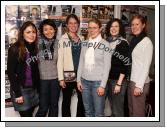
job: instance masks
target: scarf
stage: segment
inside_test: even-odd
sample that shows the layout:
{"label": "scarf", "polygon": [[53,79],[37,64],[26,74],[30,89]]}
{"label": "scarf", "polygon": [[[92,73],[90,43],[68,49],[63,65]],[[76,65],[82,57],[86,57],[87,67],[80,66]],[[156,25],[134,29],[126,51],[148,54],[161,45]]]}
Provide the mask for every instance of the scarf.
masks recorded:
{"label": "scarf", "polygon": [[73,63],[74,67],[74,70],[77,74],[77,71],[79,63],[80,54],[81,48],[81,40],[78,35],[78,41],[74,41],[68,32],[67,34],[70,41],[70,43],[72,54]]}
{"label": "scarf", "polygon": [[113,51],[114,52],[115,52],[116,46],[120,44],[122,40],[126,40],[124,39],[120,36],[118,36],[118,37],[114,39],[111,37],[109,37],[107,41],[110,43],[110,47]]}
{"label": "scarf", "polygon": [[42,42],[42,46],[44,58],[46,60],[53,60],[54,51],[54,47],[55,39],[48,40],[44,40],[43,38]]}
{"label": "scarf", "polygon": [[99,42],[103,39],[102,38],[100,33],[95,39],[89,38],[88,44],[91,43],[92,43],[92,46],[87,49],[85,55],[85,69],[89,71],[90,72],[94,69],[95,63],[94,48],[93,49],[94,44]]}
{"label": "scarf", "polygon": [[30,43],[32,44],[28,43],[25,39],[24,41],[25,47],[27,48],[28,52],[30,52],[32,57],[33,56],[36,54],[35,48],[36,50],[35,45],[35,43]]}

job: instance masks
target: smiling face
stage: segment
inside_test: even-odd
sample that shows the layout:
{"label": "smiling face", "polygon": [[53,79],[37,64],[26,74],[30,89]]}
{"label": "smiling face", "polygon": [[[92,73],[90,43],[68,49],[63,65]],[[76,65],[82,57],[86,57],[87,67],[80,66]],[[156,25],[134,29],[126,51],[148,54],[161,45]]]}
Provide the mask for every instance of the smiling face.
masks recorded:
{"label": "smiling face", "polygon": [[120,26],[119,28],[119,24],[116,20],[115,22],[113,22],[110,28],[110,32],[112,37],[117,37],[119,34]]}
{"label": "smiling face", "polygon": [[88,25],[88,33],[89,37],[93,39],[97,37],[101,32],[101,29],[98,24],[94,22],[90,22]]}
{"label": "smiling face", "polygon": [[53,38],[55,34],[55,30],[52,26],[48,25],[44,25],[43,28],[43,33],[46,38],[51,39]]}
{"label": "smiling face", "polygon": [[145,26],[146,25],[142,23],[140,19],[137,18],[133,19],[133,20],[131,24],[131,29],[133,34],[137,36],[138,35],[142,32]]}
{"label": "smiling face", "polygon": [[73,33],[77,33],[78,29],[78,25],[79,26],[77,21],[73,18],[70,18],[68,22],[67,27],[69,31],[69,32]]}
{"label": "smiling face", "polygon": [[36,40],[37,34],[37,33],[34,27],[32,26],[28,26],[23,32],[23,36],[26,41],[31,44],[32,43]]}

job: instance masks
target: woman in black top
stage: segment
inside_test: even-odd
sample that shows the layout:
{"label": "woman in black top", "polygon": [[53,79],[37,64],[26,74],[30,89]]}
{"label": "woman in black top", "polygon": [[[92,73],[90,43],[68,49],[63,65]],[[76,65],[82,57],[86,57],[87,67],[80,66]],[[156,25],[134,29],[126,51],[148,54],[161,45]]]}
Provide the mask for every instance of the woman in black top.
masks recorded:
{"label": "woman in black top", "polygon": [[110,44],[110,46],[112,50],[111,68],[109,76],[108,87],[109,99],[111,104],[112,116],[119,117],[123,117],[124,115],[124,100],[127,87],[127,67],[129,64],[129,59],[128,55],[129,47],[127,40],[123,38],[124,34],[123,27],[121,21],[118,19],[114,19],[108,22],[106,30],[108,33],[108,40]]}
{"label": "woman in black top", "polygon": [[37,55],[37,45],[36,47],[37,39],[37,30],[35,26],[32,22],[28,21],[24,23],[20,29],[18,37],[18,41],[9,48],[8,52],[7,71],[10,83],[10,86],[11,96],[15,110],[18,111],[21,117],[31,117],[33,114],[34,109],[38,104],[38,99],[37,88],[39,85],[39,74],[37,58],[36,53]]}

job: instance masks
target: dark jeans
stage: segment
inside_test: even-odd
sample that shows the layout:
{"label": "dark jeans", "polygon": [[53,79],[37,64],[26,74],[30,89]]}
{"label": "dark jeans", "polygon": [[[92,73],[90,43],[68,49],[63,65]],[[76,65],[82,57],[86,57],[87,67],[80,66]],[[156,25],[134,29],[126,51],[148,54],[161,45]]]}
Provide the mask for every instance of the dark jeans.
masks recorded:
{"label": "dark jeans", "polygon": [[[39,99],[39,108],[37,112],[36,117],[45,117],[47,113],[48,113],[49,118],[50,117],[57,117],[58,115],[58,104],[60,92],[60,88],[59,83],[57,79],[52,79],[54,80],[41,80],[40,92]],[[48,111],[48,109],[49,110],[49,114]]]}
{"label": "dark jeans", "polygon": [[80,91],[78,91],[77,87],[77,83],[75,82],[66,82],[66,88],[63,88],[62,91],[63,95],[62,110],[62,116],[65,117],[69,117],[71,116],[71,112],[70,108],[71,104],[71,97],[73,93],[73,90],[76,89],[77,93],[78,100],[77,109],[77,115],[75,116],[79,117],[83,117],[85,116],[84,113],[84,108],[82,98],[82,96]]}
{"label": "dark jeans", "polygon": [[124,111],[125,109],[125,96],[126,96],[125,94],[127,90],[128,82],[125,80],[123,80],[120,93],[116,94],[114,94],[115,84],[116,86],[117,80],[115,80],[109,79],[108,84],[108,93],[107,93],[111,106],[112,116],[117,117],[124,117],[125,115]]}

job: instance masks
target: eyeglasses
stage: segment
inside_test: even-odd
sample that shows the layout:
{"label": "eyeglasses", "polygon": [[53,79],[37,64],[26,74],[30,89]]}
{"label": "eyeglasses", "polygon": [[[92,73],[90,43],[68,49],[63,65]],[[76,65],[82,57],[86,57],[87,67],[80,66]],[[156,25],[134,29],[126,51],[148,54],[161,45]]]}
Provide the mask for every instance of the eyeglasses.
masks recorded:
{"label": "eyeglasses", "polygon": [[89,30],[94,29],[98,29],[100,27],[88,27]]}

